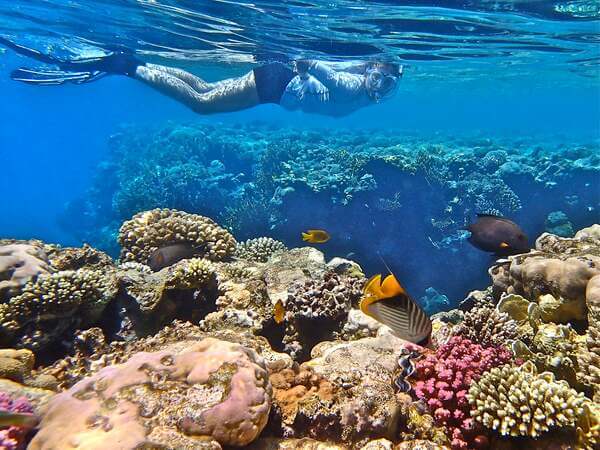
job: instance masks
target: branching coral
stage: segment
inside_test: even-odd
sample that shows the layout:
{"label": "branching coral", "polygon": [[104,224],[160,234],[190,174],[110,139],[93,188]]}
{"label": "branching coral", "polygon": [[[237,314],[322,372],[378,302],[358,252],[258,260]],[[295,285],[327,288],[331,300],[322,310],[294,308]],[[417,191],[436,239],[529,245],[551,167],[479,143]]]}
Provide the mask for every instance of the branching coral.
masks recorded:
{"label": "branching coral", "polygon": [[164,246],[176,243],[185,242],[198,248],[198,255],[211,260],[221,260],[233,254],[236,244],[234,237],[226,230],[220,227],[212,220],[206,217],[168,209],[156,209],[135,214],[132,219],[124,222],[120,230],[119,241],[122,247],[121,256],[122,261],[134,261],[146,263],[154,251]]}
{"label": "branching coral", "polygon": [[260,238],[250,239],[237,244],[235,255],[239,258],[261,262],[266,262],[270,256],[277,252],[284,251],[286,250],[286,246],[282,242],[269,237],[258,237]]}
{"label": "branching coral", "polygon": [[115,297],[118,287],[113,273],[81,269],[76,271],[71,270],[39,275],[35,281],[31,281],[26,284],[19,295],[13,297],[6,303],[0,305],[0,330],[3,343],[38,350],[59,338],[62,333],[77,326],[86,326],[97,320],[108,302]]}
{"label": "branching coral", "polygon": [[493,347],[485,348],[460,336],[454,336],[445,344],[438,348],[435,354],[429,354],[416,363],[416,371],[414,375],[417,380],[413,386],[416,396],[427,403],[437,423],[448,428],[451,436],[452,449],[464,449],[479,445],[487,440],[474,425],[469,413],[470,409],[467,399],[467,393],[472,383],[478,379],[485,372],[510,360],[512,356],[508,350],[500,347]]}
{"label": "branching coral", "polygon": [[192,259],[184,260],[175,265],[165,281],[165,287],[168,289],[196,289],[206,285],[209,280],[215,276],[215,269],[213,265],[209,260],[194,258]]}
{"label": "branching coral", "polygon": [[498,311],[490,305],[482,304],[474,307],[465,314],[462,322],[456,329],[456,334],[462,335],[468,339],[485,347],[506,345],[508,341],[516,338],[518,334],[517,323],[509,317],[509,315]]}
{"label": "branching coral", "polygon": [[578,393],[563,381],[555,381],[554,376],[547,372],[538,375],[534,364],[526,363],[520,367],[506,366],[492,369],[472,385],[467,396],[469,403],[473,408],[472,418],[490,429],[498,431],[501,435],[537,437],[553,428],[574,427],[583,411],[584,404],[589,401],[582,393]]}

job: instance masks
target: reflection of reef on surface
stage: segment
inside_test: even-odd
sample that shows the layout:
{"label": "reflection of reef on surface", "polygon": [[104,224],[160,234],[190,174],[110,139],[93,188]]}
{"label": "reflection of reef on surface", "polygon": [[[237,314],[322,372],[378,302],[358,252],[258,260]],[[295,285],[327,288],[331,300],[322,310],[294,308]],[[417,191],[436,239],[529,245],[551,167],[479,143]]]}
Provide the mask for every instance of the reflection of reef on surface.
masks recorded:
{"label": "reflection of reef on surface", "polygon": [[[566,239],[546,233],[537,239],[534,251],[502,260],[491,268],[492,286],[484,291],[473,291],[461,305],[463,311],[453,310],[435,315],[431,348],[423,348],[393,336],[390,329],[365,316],[356,306],[366,277],[354,261],[337,257],[327,261],[322,252],[312,247],[288,248],[270,238],[247,242],[235,251],[233,236],[205,217],[163,210],[163,219],[184,220],[188,232],[209,226],[217,248],[228,248],[228,252],[210,261],[210,253],[180,260],[155,272],[139,261],[117,262],[91,247],[63,248],[38,241],[0,240],[0,268],[3,278],[0,331],[4,346],[31,348],[0,350],[0,398],[20,398],[42,422],[31,436],[21,427],[10,427],[12,435],[31,440],[28,449],[104,449],[118,441],[119,449],[158,448],[167,450],[218,449],[250,445],[257,449],[339,448],[346,449],[544,450],[551,447],[593,450],[600,444],[599,366],[600,282],[600,225],[589,227]],[[173,228],[136,227],[134,255],[147,255]],[[283,319],[276,320],[276,305],[284,305]],[[191,234],[176,231],[174,239],[188,240]],[[408,353],[415,370],[406,372],[405,359]],[[156,217],[156,210],[135,217]]]}
{"label": "reflection of reef on surface", "polygon": [[[380,264],[377,251],[393,265],[401,260],[401,270],[395,267],[409,291],[419,299],[430,286],[455,303],[474,284],[484,285],[489,256],[468,247],[462,227],[478,213],[499,213],[514,219],[533,237],[546,229],[566,237],[575,228],[591,224],[600,206],[596,186],[600,171],[598,144],[566,144],[559,142],[540,142],[532,138],[494,139],[437,135],[422,136],[402,131],[299,130],[258,124],[234,126],[199,123],[186,125],[170,124],[160,129],[124,128],[110,139],[110,156],[98,167],[96,180],[86,196],[69,204],[62,222],[77,237],[116,256],[115,236],[121,223],[140,211],[155,208],[173,208],[210,217],[231,230],[239,240],[268,235],[291,247],[297,244],[301,230],[317,227],[327,229],[333,237],[323,249],[329,256],[353,254],[366,268],[375,271]],[[437,267],[436,271],[423,270],[423,267]],[[461,270],[456,270],[459,258]]]}

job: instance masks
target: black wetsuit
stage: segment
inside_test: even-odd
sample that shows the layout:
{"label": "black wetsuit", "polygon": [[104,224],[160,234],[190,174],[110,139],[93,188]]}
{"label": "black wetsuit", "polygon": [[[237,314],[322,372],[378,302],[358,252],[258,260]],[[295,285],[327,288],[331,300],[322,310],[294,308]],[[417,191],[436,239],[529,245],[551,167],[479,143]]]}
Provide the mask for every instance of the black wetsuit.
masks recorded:
{"label": "black wetsuit", "polygon": [[273,62],[253,69],[256,87],[260,103],[272,103],[279,104],[282,96],[289,82],[293,79],[295,75],[294,71],[284,64],[279,62]]}

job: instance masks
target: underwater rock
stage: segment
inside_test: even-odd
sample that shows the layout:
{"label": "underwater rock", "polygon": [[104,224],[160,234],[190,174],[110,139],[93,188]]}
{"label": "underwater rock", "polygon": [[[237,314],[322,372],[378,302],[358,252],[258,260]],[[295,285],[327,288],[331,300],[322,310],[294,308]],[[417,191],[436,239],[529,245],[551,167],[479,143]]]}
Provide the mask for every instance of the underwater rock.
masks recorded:
{"label": "underwater rock", "polygon": [[583,393],[578,393],[563,381],[556,381],[552,375],[546,372],[538,375],[533,364],[527,363],[520,367],[506,366],[491,369],[470,387],[467,397],[473,408],[472,416],[474,420],[505,436],[528,436],[536,438],[552,428],[575,427],[579,416],[583,414],[583,405],[591,400],[585,398]]}
{"label": "underwater rock", "polygon": [[339,336],[346,340],[354,340],[369,337],[373,337],[377,335],[379,330],[385,326],[375,319],[365,314],[359,309],[351,308],[348,314],[347,319]]}
{"label": "underwater rock", "polygon": [[310,437],[360,444],[377,437],[386,437],[392,440],[397,426],[400,409],[400,405],[394,393],[393,383],[399,370],[397,362],[403,348],[408,343],[390,334],[377,337],[367,338],[349,342],[339,341],[322,343],[313,348],[311,355],[313,359],[301,365],[301,368],[307,369],[330,384],[334,396],[331,402],[322,401],[315,404],[298,422],[301,427],[293,426],[294,431],[302,433],[304,429],[316,431],[319,435]]}
{"label": "underwater rock", "polygon": [[218,449],[221,445],[242,446],[252,442],[260,433],[266,424],[271,403],[271,388],[264,360],[251,349],[229,342],[208,338],[191,345],[174,344],[158,352],[142,352],[133,355],[124,363],[104,368],[95,374],[80,381],[67,391],[57,395],[52,399],[40,425],[40,429],[30,444],[29,449],[65,448],[105,449],[107,442],[119,442],[121,449],[132,449],[153,446],[168,449],[198,449],[198,441],[205,441],[207,446]]}
{"label": "underwater rock", "polygon": [[217,284],[215,268],[209,260],[194,258],[181,261],[157,272],[146,270],[139,270],[138,266],[131,268],[121,265],[119,276],[121,292],[117,300],[119,305],[124,310],[121,314],[127,325],[135,334],[141,336],[158,331],[161,327],[177,317],[185,317],[191,320],[198,320],[214,307],[214,301],[217,296]]}
{"label": "underwater rock", "polygon": [[316,440],[308,438],[295,439],[291,438],[259,438],[248,446],[247,449],[252,450],[350,450],[346,446],[338,444]]}
{"label": "underwater rock", "polygon": [[288,295],[283,305],[285,309],[284,324],[285,322],[284,350],[297,360],[307,359],[312,347],[319,342],[333,337],[333,333],[341,331],[351,306],[357,303],[362,293],[364,278],[341,277],[334,272],[329,271],[324,273],[322,279],[312,279],[302,282],[297,281],[288,288]]}
{"label": "underwater rock", "polygon": [[52,390],[25,385],[6,379],[0,378],[0,393],[4,393],[12,398],[25,398],[31,405],[35,414],[39,415],[43,414],[46,410],[50,400],[57,394]]}
{"label": "underwater rock", "polygon": [[235,251],[236,242],[233,236],[226,230],[207,217],[170,209],[155,209],[136,214],[121,226],[119,234],[119,242],[122,247],[121,254],[121,261],[134,261],[147,264],[151,255],[162,247],[179,243],[188,243],[198,250],[196,256],[218,261],[233,255]]}

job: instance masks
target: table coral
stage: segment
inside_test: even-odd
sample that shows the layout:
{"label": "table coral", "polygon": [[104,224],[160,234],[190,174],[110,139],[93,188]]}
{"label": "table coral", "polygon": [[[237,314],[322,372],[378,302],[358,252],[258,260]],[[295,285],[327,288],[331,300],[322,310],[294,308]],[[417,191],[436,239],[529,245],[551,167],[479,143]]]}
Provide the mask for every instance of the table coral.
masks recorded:
{"label": "table coral", "polygon": [[249,239],[238,244],[236,250],[236,257],[261,262],[266,262],[274,253],[286,250],[286,246],[280,241],[267,237],[258,237],[260,238]]}
{"label": "table coral", "polygon": [[234,343],[208,338],[191,345],[169,347],[157,352],[141,352],[135,354],[122,364],[107,367],[75,384],[72,388],[54,397],[29,448],[33,450],[48,448],[69,448],[104,449],[107,442],[119,442],[122,449],[157,447],[168,449],[195,448],[199,440],[214,441],[213,449],[223,445],[242,446],[252,442],[260,433],[266,424],[271,403],[271,387],[263,359],[253,350]]}
{"label": "table coral", "polygon": [[525,363],[521,367],[507,366],[492,369],[471,385],[467,398],[473,409],[471,415],[475,421],[506,436],[527,436],[535,438],[553,428],[574,427],[583,411],[584,404],[590,401],[581,393],[577,393],[564,381],[556,381],[553,375],[547,372],[539,374],[532,363]]}
{"label": "table coral", "polygon": [[469,414],[470,409],[467,399],[467,393],[470,386],[475,381],[485,372],[510,360],[511,354],[507,349],[500,347],[483,347],[461,336],[454,336],[445,344],[438,348],[435,354],[430,354],[416,362],[416,370],[414,376],[417,380],[413,386],[417,398],[426,402],[438,424],[446,426],[450,432],[452,449],[463,449],[477,447],[480,442],[485,441],[485,436],[478,432]]}
{"label": "table coral", "polygon": [[232,255],[235,250],[236,242],[233,236],[226,230],[207,217],[170,209],[155,209],[136,214],[122,225],[119,234],[119,242],[122,247],[121,256],[122,261],[134,261],[146,263],[153,252],[164,246],[181,242],[189,243],[198,247],[198,256],[213,260],[222,260]]}

